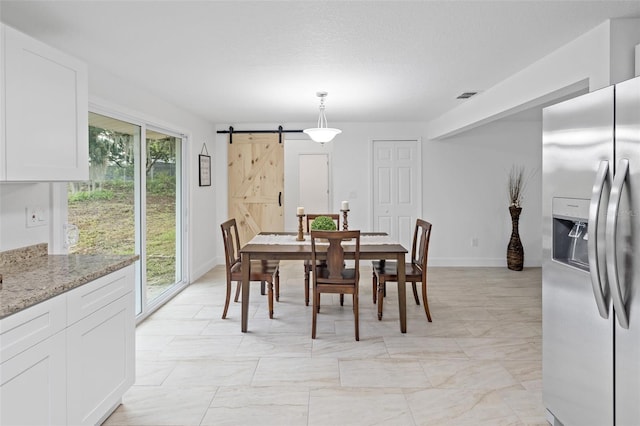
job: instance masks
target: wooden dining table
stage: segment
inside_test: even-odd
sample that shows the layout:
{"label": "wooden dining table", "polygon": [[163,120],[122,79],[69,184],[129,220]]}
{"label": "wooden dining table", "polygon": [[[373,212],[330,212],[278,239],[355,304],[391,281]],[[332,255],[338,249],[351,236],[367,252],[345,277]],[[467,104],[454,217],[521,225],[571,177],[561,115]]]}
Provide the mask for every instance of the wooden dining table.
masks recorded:
{"label": "wooden dining table", "polygon": [[[240,249],[242,264],[242,305],[241,332],[248,332],[248,318],[250,294],[249,267],[251,260],[311,260],[312,252],[309,234],[304,235],[305,241],[296,241],[297,232],[262,232],[256,236]],[[395,260],[398,265],[398,298],[400,325],[401,332],[406,334],[406,314],[405,257],[407,250],[400,244],[392,240],[385,233],[368,233],[362,232],[360,246],[360,260],[379,260],[386,259]],[[345,259],[353,258],[354,246],[345,245]],[[317,258],[322,259],[322,253],[317,253]]]}

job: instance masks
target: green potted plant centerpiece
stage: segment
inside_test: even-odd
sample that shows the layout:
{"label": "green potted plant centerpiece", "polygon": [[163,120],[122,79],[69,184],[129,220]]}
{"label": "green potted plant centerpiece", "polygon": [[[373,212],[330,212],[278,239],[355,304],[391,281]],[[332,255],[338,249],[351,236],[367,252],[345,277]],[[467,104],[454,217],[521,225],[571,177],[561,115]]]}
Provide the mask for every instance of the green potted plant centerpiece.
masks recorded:
{"label": "green potted plant centerpiece", "polygon": [[312,222],[310,226],[311,230],[322,230],[333,231],[337,230],[336,224],[335,224],[334,220],[327,216],[317,216]]}

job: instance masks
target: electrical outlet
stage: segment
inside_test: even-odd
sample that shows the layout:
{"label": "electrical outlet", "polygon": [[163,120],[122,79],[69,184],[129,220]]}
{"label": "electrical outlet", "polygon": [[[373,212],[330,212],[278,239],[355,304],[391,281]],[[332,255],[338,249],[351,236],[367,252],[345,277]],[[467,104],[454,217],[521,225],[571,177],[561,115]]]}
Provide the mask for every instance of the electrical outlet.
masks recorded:
{"label": "electrical outlet", "polygon": [[28,228],[35,227],[44,226],[48,225],[48,217],[44,208],[40,206],[36,207],[26,207],[25,211],[26,217],[26,225]]}

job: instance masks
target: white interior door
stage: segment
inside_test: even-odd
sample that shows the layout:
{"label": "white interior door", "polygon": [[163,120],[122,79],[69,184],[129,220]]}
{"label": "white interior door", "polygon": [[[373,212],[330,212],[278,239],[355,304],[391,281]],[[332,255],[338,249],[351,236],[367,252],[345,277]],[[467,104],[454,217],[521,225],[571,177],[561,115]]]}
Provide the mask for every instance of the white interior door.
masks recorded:
{"label": "white interior door", "polygon": [[299,200],[300,206],[304,206],[306,212],[311,213],[329,213],[329,181],[328,158],[328,154],[301,154],[299,157]]}
{"label": "white interior door", "polygon": [[373,187],[372,206],[374,231],[386,232],[393,238],[398,241],[410,252],[416,219],[422,215],[421,160],[420,140],[372,140],[372,183]]}

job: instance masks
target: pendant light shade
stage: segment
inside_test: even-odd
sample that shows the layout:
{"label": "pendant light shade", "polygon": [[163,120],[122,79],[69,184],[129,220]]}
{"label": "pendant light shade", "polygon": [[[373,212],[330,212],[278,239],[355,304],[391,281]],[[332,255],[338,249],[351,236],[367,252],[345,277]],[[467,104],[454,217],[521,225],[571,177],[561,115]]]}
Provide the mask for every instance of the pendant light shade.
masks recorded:
{"label": "pendant light shade", "polygon": [[309,135],[313,141],[320,143],[330,142],[336,135],[341,133],[341,130],[334,128],[329,128],[327,124],[327,120],[324,112],[325,108],[324,102],[328,92],[317,92],[316,94],[320,99],[320,103],[319,110],[320,110],[317,127],[305,129],[303,132]]}

